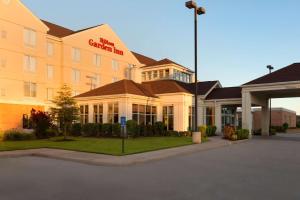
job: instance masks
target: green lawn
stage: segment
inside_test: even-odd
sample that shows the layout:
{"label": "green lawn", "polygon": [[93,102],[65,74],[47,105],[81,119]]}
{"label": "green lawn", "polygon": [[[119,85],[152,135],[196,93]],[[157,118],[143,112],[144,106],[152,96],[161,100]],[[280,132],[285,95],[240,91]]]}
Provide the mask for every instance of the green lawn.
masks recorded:
{"label": "green lawn", "polygon": [[[0,151],[23,150],[27,149],[46,148],[50,148],[70,150],[95,153],[115,155],[122,155],[121,150],[122,139],[106,138],[90,138],[76,137],[72,137],[73,141],[55,141],[59,138],[55,138],[43,140],[21,141],[8,141],[0,142]],[[191,145],[193,140],[189,137],[146,137],[148,138],[126,139],[125,142],[125,154],[131,154],[144,152],[187,145]]]}

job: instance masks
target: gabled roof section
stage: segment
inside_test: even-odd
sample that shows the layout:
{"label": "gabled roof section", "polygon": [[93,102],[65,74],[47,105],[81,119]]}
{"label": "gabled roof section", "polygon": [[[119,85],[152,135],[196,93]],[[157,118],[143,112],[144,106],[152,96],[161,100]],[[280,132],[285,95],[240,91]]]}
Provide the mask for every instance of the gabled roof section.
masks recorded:
{"label": "gabled roof section", "polygon": [[74,33],[74,31],[70,29],[63,27],[47,21],[43,20],[41,20],[49,29],[48,34],[53,36],[61,38],[72,34]]}
{"label": "gabled roof section", "polygon": [[173,61],[167,58],[161,60],[154,62],[153,62],[147,65],[142,67],[143,68],[145,68],[157,66],[170,64],[177,65],[181,67],[186,69],[187,70],[191,72],[194,72],[188,68]]}
{"label": "gabled roof section", "polygon": [[138,53],[132,51],[132,53],[140,63],[145,65],[149,65],[155,62],[156,62],[158,61],[154,59]]}
{"label": "gabled roof section", "polygon": [[266,75],[251,81],[243,85],[265,84],[270,83],[287,82],[296,81],[300,81],[300,63],[295,63],[288,66],[278,70]]}
{"label": "gabled roof section", "polygon": [[[174,80],[156,80],[158,81],[153,81],[143,82],[142,85],[143,85],[150,91],[154,94],[158,94],[175,93],[185,93],[194,94],[194,90],[195,86],[194,83],[186,83]],[[212,89],[218,82],[219,81],[206,81],[204,82],[199,82],[197,83],[198,91],[198,95],[204,95]]]}
{"label": "gabled roof section", "polygon": [[123,80],[103,86],[87,92],[79,95],[74,98],[83,97],[90,97],[103,96],[110,95],[129,94],[138,95],[143,96],[156,98],[154,97],[157,97],[141,84],[136,83],[131,80],[127,80],[125,79]]}
{"label": "gabled roof section", "polygon": [[242,96],[241,92],[242,88],[240,87],[227,87],[225,88],[217,88],[213,89],[211,93],[206,97],[206,100],[223,99],[233,99],[242,98]]}
{"label": "gabled roof section", "polygon": [[175,93],[190,93],[189,86],[187,83],[180,82],[175,80],[156,80],[158,81],[154,81],[144,82],[141,84],[154,94],[158,94]]}

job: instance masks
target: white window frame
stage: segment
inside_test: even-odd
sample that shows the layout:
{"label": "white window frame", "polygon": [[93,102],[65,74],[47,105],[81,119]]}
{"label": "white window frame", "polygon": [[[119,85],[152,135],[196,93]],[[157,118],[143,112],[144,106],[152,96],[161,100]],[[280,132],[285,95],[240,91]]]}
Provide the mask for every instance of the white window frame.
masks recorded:
{"label": "white window frame", "polygon": [[113,59],[112,62],[112,67],[113,71],[118,71],[119,69],[119,62],[117,60]]}
{"label": "white window frame", "polygon": [[52,65],[47,65],[47,78],[48,80],[52,80],[54,77],[54,66]]}
{"label": "white window frame", "polygon": [[81,54],[81,52],[79,48],[72,47],[72,60],[76,62],[80,62]]}
{"label": "white window frame", "polygon": [[26,46],[35,47],[37,42],[37,32],[35,30],[28,28],[24,28],[24,43]]}
{"label": "white window frame", "polygon": [[50,42],[47,42],[47,55],[49,56],[53,56],[54,54],[54,44]]}
{"label": "white window frame", "polygon": [[36,72],[36,58],[32,56],[28,55],[25,55],[24,58],[24,70],[28,72]]}
{"label": "white window frame", "polygon": [[72,82],[78,84],[80,82],[80,78],[81,74],[80,75],[80,70],[73,68],[72,71]]}
{"label": "white window frame", "polygon": [[93,58],[93,62],[94,66],[99,67],[101,66],[101,55],[99,54],[94,54]]}
{"label": "white window frame", "polygon": [[[24,96],[27,97],[37,97],[37,84],[32,82],[29,82],[25,81],[24,84]],[[28,89],[28,91],[25,90]]]}

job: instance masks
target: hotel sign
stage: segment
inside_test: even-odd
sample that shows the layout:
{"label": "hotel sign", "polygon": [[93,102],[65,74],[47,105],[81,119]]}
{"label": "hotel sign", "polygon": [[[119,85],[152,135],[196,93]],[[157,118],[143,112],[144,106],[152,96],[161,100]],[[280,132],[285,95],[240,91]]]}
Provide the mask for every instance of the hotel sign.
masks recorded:
{"label": "hotel sign", "polygon": [[123,57],[124,53],[122,50],[116,48],[114,43],[109,41],[110,40],[105,39],[100,37],[98,41],[95,41],[92,39],[89,40],[89,45],[94,47],[97,48],[110,52],[111,52],[115,54],[122,55]]}

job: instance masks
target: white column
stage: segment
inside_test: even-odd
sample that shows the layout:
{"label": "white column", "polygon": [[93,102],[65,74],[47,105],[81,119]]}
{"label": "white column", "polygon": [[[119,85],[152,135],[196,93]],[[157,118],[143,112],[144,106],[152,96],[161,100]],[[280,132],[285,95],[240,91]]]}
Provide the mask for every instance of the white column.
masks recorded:
{"label": "white column", "polygon": [[222,106],[222,105],[218,103],[216,103],[215,106],[215,125],[217,128],[216,133],[220,135],[221,135],[222,131],[222,108],[221,110]]}
{"label": "white column", "polygon": [[251,104],[252,106],[251,97],[251,93],[249,92],[242,92],[242,128],[244,129],[248,129],[250,133],[250,137],[252,133],[252,117]]}
{"label": "white column", "polygon": [[202,100],[198,97],[198,106],[197,110],[198,114],[198,118],[197,127],[204,125],[204,115],[203,110],[204,112],[204,106],[203,108],[204,104],[204,101]]}
{"label": "white column", "polygon": [[265,99],[265,102],[263,106],[262,105],[261,116],[261,125],[262,135],[265,136],[269,136],[269,121],[270,123],[269,103],[268,99]]}
{"label": "white column", "polygon": [[88,121],[89,123],[93,123],[93,115],[94,109],[93,108],[93,104],[88,104],[88,114],[89,112],[88,117]]}
{"label": "white column", "polygon": [[107,119],[108,113],[108,103],[106,102],[104,103],[103,104],[103,123],[108,123],[108,117]]}

